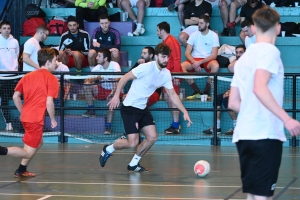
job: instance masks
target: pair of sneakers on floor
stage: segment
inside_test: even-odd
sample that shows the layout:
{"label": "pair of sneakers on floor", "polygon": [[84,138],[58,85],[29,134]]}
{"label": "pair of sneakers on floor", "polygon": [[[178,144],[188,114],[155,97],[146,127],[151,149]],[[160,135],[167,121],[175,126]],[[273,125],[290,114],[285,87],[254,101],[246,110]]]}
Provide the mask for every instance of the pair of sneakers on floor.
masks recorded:
{"label": "pair of sneakers on floor", "polygon": [[224,28],[221,34],[221,36],[236,36],[236,28],[235,30],[236,23],[234,22],[229,22],[231,23],[227,23],[227,27],[229,28]]}
{"label": "pair of sneakers on floor", "polygon": [[[209,129],[203,131],[202,133],[212,135],[214,130],[214,127],[210,127]],[[223,134],[227,135],[233,135],[234,131],[234,129],[232,128],[230,129]],[[217,134],[221,134],[221,128],[217,128]]]}

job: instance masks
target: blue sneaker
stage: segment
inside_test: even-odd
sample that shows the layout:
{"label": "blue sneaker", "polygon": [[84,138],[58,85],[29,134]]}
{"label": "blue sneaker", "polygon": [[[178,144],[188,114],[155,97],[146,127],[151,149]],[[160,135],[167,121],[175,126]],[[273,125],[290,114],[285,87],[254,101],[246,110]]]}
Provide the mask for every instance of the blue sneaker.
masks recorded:
{"label": "blue sneaker", "polygon": [[104,167],[106,163],[106,162],[111,155],[112,154],[108,152],[107,153],[106,148],[108,145],[105,145],[102,150],[99,160],[101,167]]}

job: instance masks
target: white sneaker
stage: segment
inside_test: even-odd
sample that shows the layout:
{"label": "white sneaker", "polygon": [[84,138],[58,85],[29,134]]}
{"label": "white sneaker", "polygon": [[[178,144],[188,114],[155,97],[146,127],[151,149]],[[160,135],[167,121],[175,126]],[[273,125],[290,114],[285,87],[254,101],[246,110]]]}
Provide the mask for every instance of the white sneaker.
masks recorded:
{"label": "white sneaker", "polygon": [[144,25],[142,25],[142,27],[140,29],[136,28],[136,29],[133,33],[134,36],[138,36],[144,34],[145,30]]}
{"label": "white sneaker", "polygon": [[6,129],[4,130],[8,131],[12,131],[13,129],[12,125],[10,124],[12,123],[6,123]]}

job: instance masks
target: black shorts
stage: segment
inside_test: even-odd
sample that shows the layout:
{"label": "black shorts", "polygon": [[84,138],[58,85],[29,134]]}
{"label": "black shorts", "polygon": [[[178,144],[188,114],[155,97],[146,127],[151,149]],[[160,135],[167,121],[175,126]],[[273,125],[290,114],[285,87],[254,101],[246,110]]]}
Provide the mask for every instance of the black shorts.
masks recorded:
{"label": "black shorts", "polygon": [[236,143],[237,149],[239,154],[243,192],[261,196],[266,196],[268,197],[273,196],[276,185],[277,180],[280,166],[281,162],[282,152],[282,146],[283,142],[279,140],[271,139],[264,139],[262,140],[241,140]]}
{"label": "black shorts", "polygon": [[123,121],[126,134],[130,134],[139,133],[142,128],[149,125],[155,125],[155,123],[151,113],[147,106],[144,110],[130,106],[125,106],[122,104],[120,112],[121,112],[121,116]]}

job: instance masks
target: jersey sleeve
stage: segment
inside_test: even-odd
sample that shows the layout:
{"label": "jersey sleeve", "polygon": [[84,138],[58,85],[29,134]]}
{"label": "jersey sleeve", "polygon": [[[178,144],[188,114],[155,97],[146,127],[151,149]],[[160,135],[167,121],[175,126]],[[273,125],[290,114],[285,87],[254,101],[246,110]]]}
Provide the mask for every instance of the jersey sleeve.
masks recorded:
{"label": "jersey sleeve", "polygon": [[147,75],[148,73],[149,68],[143,67],[143,65],[139,65],[139,66],[131,70],[134,76],[138,79],[143,77]]}
{"label": "jersey sleeve", "polygon": [[[280,53],[277,48],[276,50],[274,46],[271,50],[271,48],[267,48],[264,52],[263,54],[259,54],[257,60],[261,60],[260,61],[258,64],[257,69],[262,69],[267,71],[273,74],[278,74],[280,66],[280,65],[282,62],[280,58]],[[270,56],[271,55],[273,56]]]}
{"label": "jersey sleeve", "polygon": [[212,33],[213,37],[213,43],[212,47],[220,47],[220,44],[218,35],[214,32]]}
{"label": "jersey sleeve", "polygon": [[49,77],[49,79],[47,87],[48,91],[47,89],[47,96],[50,96],[54,98],[57,98],[58,96],[59,85],[57,80],[56,77],[51,74]]}
{"label": "jersey sleeve", "polygon": [[23,93],[23,79],[21,79],[18,83],[14,90],[20,92],[22,95]]}
{"label": "jersey sleeve", "polygon": [[166,81],[163,86],[164,87],[167,89],[172,89],[173,87],[172,78],[170,72],[169,72],[167,77],[166,80]]}
{"label": "jersey sleeve", "polygon": [[195,32],[191,34],[187,42],[189,44],[193,46],[195,40],[197,35],[197,32]]}
{"label": "jersey sleeve", "polygon": [[24,44],[24,48],[23,52],[28,54],[31,55],[34,50],[34,48],[35,48],[33,43],[28,41]]}

